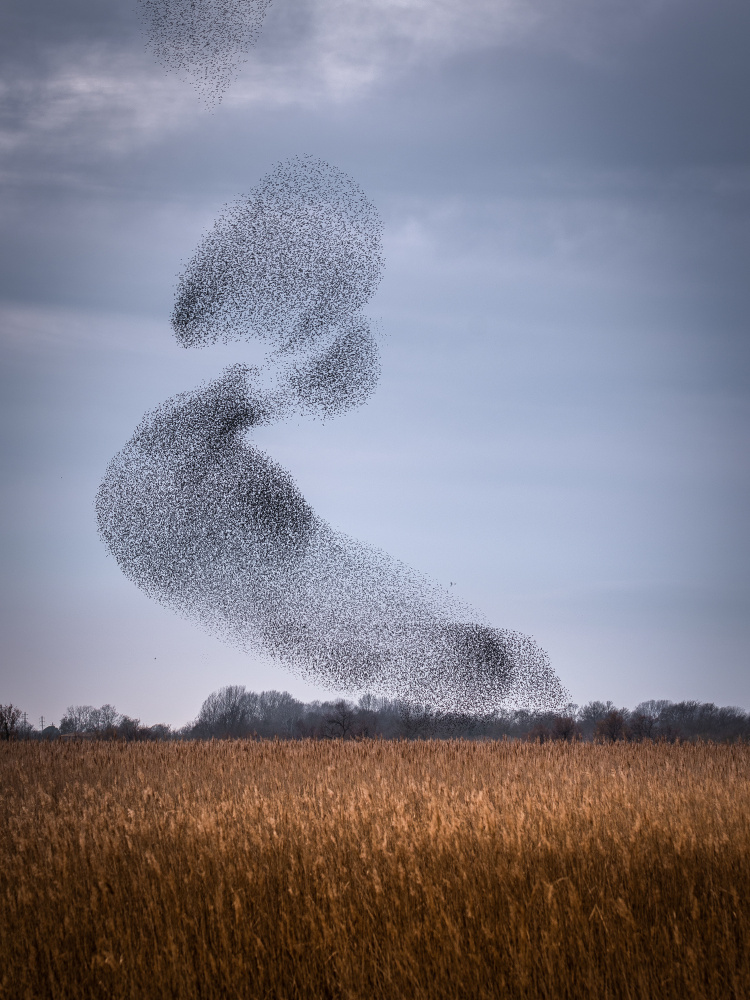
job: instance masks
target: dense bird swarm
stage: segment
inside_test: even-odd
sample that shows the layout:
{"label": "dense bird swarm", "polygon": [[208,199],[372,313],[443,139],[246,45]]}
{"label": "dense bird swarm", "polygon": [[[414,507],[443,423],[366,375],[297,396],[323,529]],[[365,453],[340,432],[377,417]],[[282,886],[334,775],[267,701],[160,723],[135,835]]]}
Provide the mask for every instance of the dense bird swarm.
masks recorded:
{"label": "dense bird swarm", "polygon": [[361,309],[375,290],[382,272],[381,224],[374,208],[350,178],[319,160],[296,159],[273,170],[249,197],[228,208],[202,242],[179,281],[172,326],[183,347],[260,336],[273,347],[263,369],[231,365],[217,379],[168,400],[148,415],[109,466],[96,501],[100,532],[125,574],[149,595],[241,649],[264,652],[313,681],[341,690],[370,690],[448,710],[489,711],[507,703],[539,710],[562,706],[566,696],[543,651],[529,637],[477,623],[475,612],[449,596],[439,585],[378,550],[336,531],[311,509],[289,474],[245,438],[250,429],[299,413],[332,417],[364,402],[375,388],[379,371],[377,346]]}
{"label": "dense bird swarm", "polygon": [[378,287],[383,271],[382,224],[376,209],[356,183],[343,172],[313,157],[302,157],[277,165],[248,196],[228,206],[199,246],[180,279],[172,321],[177,338],[185,347],[257,336],[291,352],[309,346],[327,334],[343,332]]}
{"label": "dense bird swarm", "polygon": [[750,746],[526,743],[343,740],[293,742],[228,741],[130,744],[93,742],[0,743],[4,822],[0,827],[0,979],[3,997],[78,1000],[328,999],[343,1000],[740,1000],[750,995]]}
{"label": "dense bird swarm", "polygon": [[157,59],[167,70],[176,72],[191,80],[205,104],[209,107],[221,101],[225,92],[236,79],[241,65],[257,40],[271,0],[241,0],[237,2],[222,0],[139,0],[142,20],[148,45]]}

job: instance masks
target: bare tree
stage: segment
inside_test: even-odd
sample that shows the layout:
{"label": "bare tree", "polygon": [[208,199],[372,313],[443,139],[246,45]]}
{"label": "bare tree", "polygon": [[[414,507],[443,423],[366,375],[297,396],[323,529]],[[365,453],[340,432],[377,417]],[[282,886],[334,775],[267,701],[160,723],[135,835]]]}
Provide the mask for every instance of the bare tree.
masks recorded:
{"label": "bare tree", "polygon": [[356,719],[356,711],[353,704],[345,700],[341,699],[334,704],[326,719],[326,734],[331,738],[339,738],[344,740],[353,736]]}
{"label": "bare tree", "polygon": [[94,707],[89,705],[79,706],[70,705],[66,710],[61,719],[59,729],[62,734],[69,734],[85,732],[89,723],[91,712],[95,711]]}
{"label": "bare tree", "polygon": [[596,733],[598,724],[612,711],[616,709],[612,701],[603,702],[594,700],[588,703],[579,710],[578,717],[578,722],[581,728],[583,735],[588,739],[592,738]]}
{"label": "bare tree", "polygon": [[201,708],[195,727],[198,733],[203,736],[215,736],[221,738],[246,736],[251,732],[258,717],[258,696],[251,692],[247,692],[244,686],[231,685],[224,687],[208,696]]}
{"label": "bare tree", "polygon": [[140,720],[132,718],[126,715],[122,715],[118,721],[117,731],[117,735],[120,739],[124,739],[127,743],[138,740],[141,732]]}
{"label": "bare tree", "polygon": [[263,692],[258,698],[258,711],[260,716],[262,733],[266,735],[276,735],[289,738],[296,734],[304,716],[304,705],[287,692],[271,691]]}
{"label": "bare tree", "polygon": [[572,742],[581,737],[581,732],[574,717],[572,716],[560,716],[555,718],[552,727],[552,737],[557,740]]}
{"label": "bare tree", "polygon": [[435,716],[429,705],[423,704],[413,704],[402,700],[397,707],[402,734],[408,739],[427,739],[434,735],[435,725]]}
{"label": "bare tree", "polygon": [[112,731],[117,727],[121,717],[113,705],[106,704],[96,709],[92,715],[92,723],[97,731],[101,732]]}
{"label": "bare tree", "polygon": [[359,715],[359,727],[360,735],[366,737],[375,737],[379,731],[379,718],[384,709],[387,710],[389,706],[386,700],[369,693],[365,693],[360,698],[358,703]]}
{"label": "bare tree", "polygon": [[62,718],[60,724],[60,732],[70,734],[97,733],[114,735],[117,726],[121,718],[114,706],[110,704],[105,704],[98,708],[90,705],[69,706]]}
{"label": "bare tree", "polygon": [[18,730],[19,722],[23,714],[20,709],[11,704],[6,705],[0,705],[0,739],[7,740],[15,739],[18,734]]}
{"label": "bare tree", "polygon": [[604,718],[598,721],[596,729],[596,737],[605,741],[612,742],[626,739],[626,721],[624,713],[621,710],[611,709]]}
{"label": "bare tree", "polygon": [[631,714],[628,726],[628,738],[635,742],[639,742],[645,739],[653,739],[657,733],[657,720],[648,715],[641,713],[635,712]]}

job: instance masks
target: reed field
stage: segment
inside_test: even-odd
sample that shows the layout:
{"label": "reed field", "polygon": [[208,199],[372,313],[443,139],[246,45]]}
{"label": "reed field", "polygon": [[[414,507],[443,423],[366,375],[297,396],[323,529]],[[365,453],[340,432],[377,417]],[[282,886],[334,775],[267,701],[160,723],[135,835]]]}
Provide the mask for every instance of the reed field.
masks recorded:
{"label": "reed field", "polygon": [[745,744],[594,744],[437,741],[364,741],[106,743],[102,742],[6,743],[0,747],[0,996],[11,998],[160,998],[360,998],[370,1000],[465,998],[644,998],[749,998],[750,989],[750,747]]}

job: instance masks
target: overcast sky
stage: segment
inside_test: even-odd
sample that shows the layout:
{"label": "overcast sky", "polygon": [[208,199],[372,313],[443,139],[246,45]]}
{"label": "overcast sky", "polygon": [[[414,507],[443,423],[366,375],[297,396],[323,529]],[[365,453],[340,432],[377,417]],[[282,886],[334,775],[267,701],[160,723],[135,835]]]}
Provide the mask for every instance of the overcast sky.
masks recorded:
{"label": "overcast sky", "polygon": [[205,695],[225,683],[284,689],[307,699],[327,693],[219,643],[149,600],[124,578],[96,535],[93,499],[104,470],[149,407],[261,352],[248,343],[187,352],[177,346],[168,323],[176,276],[225,202],[250,189],[276,162],[299,153],[320,156],[351,174],[377,206],[385,222],[386,273],[368,309],[383,337],[383,376],[377,393],[365,408],[326,424],[299,422],[263,430],[255,438],[290,471],[321,517],[455,588],[493,624],[536,636],[576,703],[598,698],[632,706],[645,698],[697,699],[750,707],[749,383],[750,227],[750,6],[736,0],[273,0],[259,41],[219,108],[207,110],[188,83],[164,72],[144,46],[135,0],[6,0],[0,31],[2,190],[0,325],[2,333],[2,701],[55,721],[69,704],[110,702],[147,723],[194,718]]}

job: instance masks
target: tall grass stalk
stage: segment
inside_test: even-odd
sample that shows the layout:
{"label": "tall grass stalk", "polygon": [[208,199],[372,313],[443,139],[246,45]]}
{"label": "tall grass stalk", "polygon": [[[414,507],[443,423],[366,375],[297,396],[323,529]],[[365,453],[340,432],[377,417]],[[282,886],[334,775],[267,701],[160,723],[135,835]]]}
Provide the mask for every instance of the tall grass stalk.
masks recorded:
{"label": "tall grass stalk", "polygon": [[464,998],[644,998],[750,998],[750,746],[732,745],[415,742],[234,742],[200,743],[21,743],[0,745],[1,822],[0,827],[0,996],[15,998],[279,998],[366,998],[372,1000]]}

